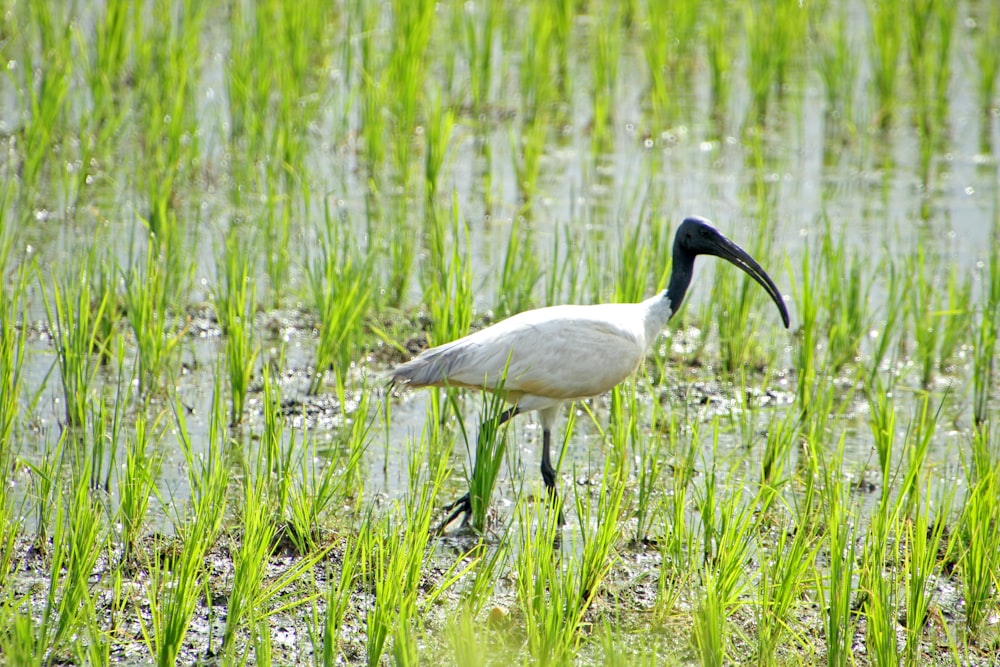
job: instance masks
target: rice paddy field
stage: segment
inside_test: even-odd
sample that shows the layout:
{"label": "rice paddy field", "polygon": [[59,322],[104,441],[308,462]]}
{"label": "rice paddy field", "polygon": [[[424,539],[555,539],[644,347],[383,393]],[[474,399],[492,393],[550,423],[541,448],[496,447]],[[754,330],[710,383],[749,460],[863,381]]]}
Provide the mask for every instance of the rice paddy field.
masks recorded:
{"label": "rice paddy field", "polygon": [[[529,3],[443,0],[1,0],[0,33],[0,664],[912,665],[997,665],[1000,652],[1000,426],[996,359],[1000,311],[1000,4],[990,0],[545,0]],[[688,299],[635,376],[604,396],[571,405],[556,426],[560,507],[546,501],[539,473],[541,432],[531,415],[494,427],[503,402],[472,390],[391,390],[388,372],[417,353],[534,306],[642,300],[667,285],[674,229],[686,215],[704,215],[761,262],[786,297],[793,325],[786,331],[763,291],[734,266],[700,258]],[[488,497],[467,526],[436,530],[447,505],[473,485]]]}

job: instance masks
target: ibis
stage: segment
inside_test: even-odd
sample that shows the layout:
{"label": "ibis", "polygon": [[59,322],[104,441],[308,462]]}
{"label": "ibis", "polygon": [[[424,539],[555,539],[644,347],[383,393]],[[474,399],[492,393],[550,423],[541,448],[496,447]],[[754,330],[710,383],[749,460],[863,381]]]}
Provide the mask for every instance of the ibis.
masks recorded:
{"label": "ibis", "polygon": [[[749,274],[769,295],[778,308],[784,327],[789,327],[789,315],[781,294],[766,271],[744,250],[701,217],[688,217],[678,226],[673,244],[671,273],[666,290],[640,302],[552,306],[525,311],[459,339],[427,350],[391,371],[391,382],[396,386],[423,387],[459,387],[500,391],[509,408],[500,416],[500,424],[521,413],[536,411],[542,430],[541,475],[550,497],[555,497],[556,472],[550,460],[552,427],[563,404],[604,394],[637,371],[662,329],[679,308],[692,280],[695,257],[707,254],[725,259]],[[442,528],[463,512],[467,522],[471,507],[467,495],[447,509],[455,509]]]}

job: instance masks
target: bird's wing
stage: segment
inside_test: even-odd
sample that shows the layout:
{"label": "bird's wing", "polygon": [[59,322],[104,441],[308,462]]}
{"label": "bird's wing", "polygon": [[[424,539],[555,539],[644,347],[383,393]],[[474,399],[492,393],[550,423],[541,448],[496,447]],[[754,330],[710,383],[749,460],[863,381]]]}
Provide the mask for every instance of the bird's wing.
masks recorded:
{"label": "bird's wing", "polygon": [[442,385],[497,388],[506,369],[505,392],[563,399],[583,398],[604,393],[635,371],[644,356],[645,348],[641,330],[631,325],[634,319],[623,303],[614,308],[606,306],[555,307],[526,312],[453,342],[427,351],[393,371],[394,380],[415,386]]}

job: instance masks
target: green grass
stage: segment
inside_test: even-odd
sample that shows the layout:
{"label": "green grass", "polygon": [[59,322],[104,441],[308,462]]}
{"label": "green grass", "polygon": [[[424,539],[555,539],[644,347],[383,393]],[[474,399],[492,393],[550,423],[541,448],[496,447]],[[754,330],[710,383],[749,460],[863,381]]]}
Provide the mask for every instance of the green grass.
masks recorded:
{"label": "green grass", "polygon": [[[638,437],[633,444],[637,470],[635,484],[635,525],[634,540],[636,544],[652,539],[650,533],[655,519],[663,510],[664,501],[660,492],[666,485],[666,474],[669,460],[668,453],[674,449],[678,435],[678,424],[676,419],[654,412],[652,418],[653,424],[658,421],[665,422],[664,432],[657,433],[654,437],[646,438]],[[629,408],[638,408],[634,400],[630,403]]]}
{"label": "green grass", "polygon": [[[0,344],[0,461],[4,466],[9,465],[12,457],[15,431],[21,413],[24,388],[23,374],[26,346],[25,336],[19,325],[24,322],[24,293],[27,285],[28,275],[27,264],[22,264],[20,269],[15,275],[14,281],[0,296],[0,327],[5,333]],[[0,244],[0,268],[7,266],[7,246]]]}
{"label": "green grass", "polygon": [[468,252],[470,241],[468,229],[462,225],[458,216],[457,202],[453,202],[450,216],[436,210],[433,213],[433,225],[429,234],[435,260],[421,267],[421,276],[424,287],[424,301],[431,317],[430,345],[438,345],[455,340],[469,333],[474,314],[473,303],[473,278]]}
{"label": "green grass", "polygon": [[516,574],[517,599],[525,619],[524,627],[528,654],[537,662],[548,664],[564,664],[570,661],[578,641],[578,629],[590,600],[585,598],[572,563],[563,563],[556,546],[559,529],[558,512],[560,508],[547,503],[536,503],[531,506],[523,502],[518,507],[519,516],[515,550],[514,570]]}
{"label": "green grass", "polygon": [[712,1],[706,13],[707,26],[705,26],[707,55],[710,77],[709,76],[713,115],[716,120],[720,121],[725,118],[726,108],[729,102],[732,85],[730,80],[735,56],[733,43],[728,37],[732,29],[733,17],[726,3],[719,0]]}
{"label": "green grass", "polygon": [[915,665],[921,663],[920,637],[929,621],[934,598],[932,584],[940,574],[941,561],[940,556],[941,548],[946,545],[945,535],[947,523],[945,518],[950,512],[953,497],[950,493],[942,498],[935,498],[925,492],[914,510],[911,518],[906,522],[904,535],[906,548],[906,554],[903,568],[906,590],[906,643],[904,651],[904,658],[907,664]]}
{"label": "green grass", "polygon": [[153,237],[147,240],[146,258],[143,264],[133,264],[124,275],[124,307],[125,317],[132,331],[138,358],[138,377],[140,394],[146,395],[167,385],[175,371],[175,367],[184,339],[184,329],[176,327],[173,319],[178,296],[174,291],[176,287],[167,272],[169,268],[157,253],[158,244]]}
{"label": "green grass", "polygon": [[807,411],[811,405],[820,367],[818,356],[820,325],[820,302],[817,283],[820,279],[811,259],[811,251],[808,245],[803,247],[799,280],[793,284],[793,298],[799,318],[799,325],[795,334],[794,361],[798,379],[796,386],[796,397],[803,410]]}
{"label": "green grass", "polygon": [[141,624],[142,636],[158,666],[175,664],[198,603],[204,591],[205,557],[223,529],[225,502],[230,470],[224,459],[228,443],[223,425],[225,421],[223,402],[219,393],[213,397],[209,435],[211,446],[206,457],[199,457],[194,452],[182,405],[174,409],[178,443],[186,461],[191,493],[190,507],[179,510],[173,519],[180,543],[176,553],[161,557],[151,557],[145,565],[151,579],[147,591],[150,617]]}
{"label": "green grass", "polygon": [[[928,388],[939,374],[953,364],[962,339],[971,326],[971,301],[972,283],[970,277],[960,278],[955,267],[946,271],[938,259],[927,258],[922,250],[918,250],[910,259],[909,268],[916,288],[910,291],[908,310],[913,321],[912,325],[915,341],[914,355],[919,363],[921,384]],[[938,287],[941,277],[945,273],[944,285]]]}
{"label": "green grass", "polygon": [[995,107],[994,94],[996,87],[997,74],[1000,69],[1000,54],[990,46],[1000,39],[1000,9],[995,5],[989,5],[983,8],[988,13],[979,16],[976,22],[976,30],[975,35],[976,43],[975,54],[979,70],[978,90],[984,115],[989,113],[989,109]]}
{"label": "green grass", "polygon": [[[11,664],[217,661],[223,664],[799,664],[976,664],[995,653],[998,571],[997,339],[1000,292],[994,152],[998,16],[994,3],[869,0],[851,12],[832,2],[731,5],[720,0],[510,3],[201,1],[66,3],[36,0],[0,12],[4,75],[0,104],[0,516],[0,661]],[[667,284],[675,224],[688,214],[706,214],[762,262],[791,301],[793,333],[784,331],[757,285],[729,266],[700,258],[686,306],[635,377],[609,394],[570,406],[560,442],[560,504],[546,502],[526,446],[540,437],[530,414],[495,428],[502,401],[449,389],[404,399],[385,391],[384,373],[424,345],[442,343],[535,305],[640,300]],[[446,499],[470,486],[476,534],[433,535]]]}
{"label": "green grass", "polygon": [[748,61],[747,75],[751,101],[747,118],[747,127],[754,127],[766,120],[772,95],[784,96],[784,86],[789,76],[789,70],[796,64],[795,60],[800,56],[800,46],[804,43],[808,15],[798,3],[781,1],[773,4],[762,2],[751,2],[744,5],[743,18]]}
{"label": "green grass", "polygon": [[849,482],[842,475],[844,448],[844,436],[836,444],[836,448],[830,456],[820,449],[821,443],[813,439],[809,442],[822,484],[825,523],[829,528],[824,546],[831,565],[824,571],[815,569],[816,588],[823,611],[827,667],[841,667],[853,663],[853,641],[857,618],[852,600],[856,588],[857,566],[856,562],[858,529],[854,521],[858,510],[851,502]]}
{"label": "green grass", "polygon": [[[23,130],[24,146],[20,171],[25,194],[36,188],[45,168],[52,169],[46,157],[54,145],[62,140],[62,132],[65,126],[66,104],[71,88],[75,64],[73,44],[74,37],[72,23],[48,2],[19,8],[25,31],[20,37],[27,43],[21,51],[24,57],[22,76],[26,77],[17,88],[20,94],[19,104],[27,110],[30,121]],[[53,169],[52,176],[57,178],[56,173]]]}
{"label": "green grass", "polygon": [[95,388],[95,379],[99,366],[99,333],[101,320],[109,300],[107,292],[92,296],[90,282],[85,278],[89,272],[86,267],[93,267],[93,259],[87,261],[82,275],[57,277],[49,288],[42,288],[47,318],[57,351],[56,357],[63,390],[65,425],[80,437],[87,422],[87,410]]}
{"label": "green grass", "polygon": [[513,166],[516,176],[520,201],[529,209],[537,187],[541,172],[541,160],[545,150],[546,136],[549,131],[549,119],[545,117],[545,106],[537,110],[529,110],[529,117],[517,131],[511,130],[511,153],[514,159]]}
{"label": "green grass", "polygon": [[[757,585],[754,611],[757,618],[757,664],[770,664],[779,648],[789,642],[799,645],[805,644],[789,621],[795,617],[796,607],[808,589],[807,582],[820,545],[819,526],[813,523],[797,524],[788,518],[776,521],[774,529],[775,536],[758,536],[758,552],[769,555],[760,565],[760,577]],[[812,506],[814,501],[813,494],[819,493],[814,485],[809,485],[802,503],[806,507]]]}
{"label": "green grass", "polygon": [[20,620],[31,628],[30,651],[35,655],[64,651],[69,648],[72,636],[95,622],[93,618],[94,608],[89,582],[98,558],[105,547],[101,502],[92,495],[87,474],[77,474],[64,495],[61,487],[56,495],[51,546],[51,567],[44,607],[40,618],[36,619],[20,610]]}
{"label": "green grass", "polygon": [[225,341],[225,356],[229,382],[230,410],[230,425],[242,423],[249,387],[260,351],[255,337],[254,320],[256,313],[256,287],[252,257],[253,239],[240,239],[240,230],[232,229],[226,239],[222,256],[217,262],[223,269],[216,299],[216,316],[219,321]]}
{"label": "green grass", "polygon": [[286,7],[276,2],[263,2],[233,7],[227,26],[233,47],[226,71],[225,83],[229,122],[228,135],[230,150],[247,158],[231,161],[232,174],[243,186],[232,190],[234,201],[252,206],[256,187],[267,194],[261,208],[251,208],[250,218],[262,218],[258,235],[268,245],[262,263],[269,282],[271,304],[278,307],[289,293],[294,223],[307,206],[298,199],[307,199],[305,159],[307,152],[307,127],[314,122],[323,102],[315,92],[317,73],[313,54],[307,45],[310,41],[323,41],[325,32],[322,4],[305,2]]}
{"label": "green grass", "polygon": [[[266,461],[271,470],[267,479],[278,482],[278,494],[273,496],[281,499],[280,507],[284,510],[288,537],[300,553],[313,553],[322,546],[322,528],[338,509],[355,508],[359,502],[361,476],[364,472],[365,453],[370,443],[374,420],[366,417],[371,411],[370,390],[363,390],[356,417],[347,422],[335,436],[322,439],[308,434],[296,438],[292,435],[289,442],[285,443],[277,426],[281,418],[272,411],[269,415],[275,423],[271,439],[272,451]],[[278,404],[276,396],[271,399],[271,410],[277,410]]]}
{"label": "green grass", "polygon": [[429,210],[437,198],[439,190],[441,176],[452,138],[452,134],[455,122],[455,115],[452,109],[444,107],[441,92],[430,103],[428,123],[425,132],[425,162],[424,174],[425,204]]}
{"label": "green grass", "polygon": [[594,57],[591,62],[591,90],[593,114],[593,153],[599,155],[607,150],[613,138],[614,102],[616,95],[623,38],[618,7],[617,3],[605,2],[602,7],[602,13],[606,14],[606,20],[594,26],[596,47]]}
{"label": "green grass", "polygon": [[518,216],[511,224],[509,235],[500,275],[497,309],[501,315],[508,316],[532,307],[535,303],[534,288],[544,273],[540,264],[529,222]]}
{"label": "green grass", "polygon": [[[329,582],[325,596],[326,609],[322,619],[322,633],[312,637],[314,646],[319,642],[320,648],[317,652],[321,657],[318,662],[325,667],[332,667],[340,653],[340,638],[346,614],[349,608],[350,598],[354,590],[361,563],[369,544],[366,539],[355,539],[346,543],[341,556],[339,577],[334,581]],[[319,612],[314,606],[314,614],[313,627],[320,628]]]}
{"label": "green grass", "polygon": [[989,527],[994,525],[1000,512],[997,493],[1000,489],[1000,466],[994,461],[992,468],[982,473],[971,488],[960,513],[960,529],[952,537],[961,555],[959,559],[960,577],[966,602],[965,627],[972,637],[976,638],[982,630],[988,610],[996,607],[994,586],[996,574],[1000,565],[997,547],[999,546],[995,531]]}
{"label": "green grass", "polygon": [[896,451],[896,427],[897,415],[895,393],[897,386],[891,381],[887,384],[876,378],[867,392],[870,418],[868,423],[872,433],[872,445],[877,457],[879,472],[881,476],[880,494],[883,503],[887,501],[893,487],[892,481],[894,458]]}
{"label": "green grass", "polygon": [[890,353],[895,353],[901,344],[900,329],[905,326],[904,322],[907,312],[905,300],[909,293],[905,286],[906,282],[893,259],[887,257],[878,271],[885,294],[885,302],[881,311],[877,314],[873,329],[869,336],[874,339],[868,362],[869,367],[868,382],[872,381],[885,367],[889,362]]}
{"label": "green grass", "polygon": [[143,411],[136,415],[133,436],[125,439],[125,464],[116,469],[116,487],[119,491],[119,501],[116,513],[117,523],[121,529],[122,562],[130,562],[142,537],[151,501],[156,495],[156,483],[162,467],[162,455],[156,448],[160,435],[160,416],[150,420]]}
{"label": "green grass", "polygon": [[[295,590],[299,581],[306,583],[306,579],[328,552],[328,548],[318,549],[302,558],[276,578],[269,577],[268,568],[279,547],[278,534],[279,526],[273,521],[268,479],[259,468],[257,474],[245,480],[242,496],[243,503],[238,512],[241,518],[241,537],[238,551],[234,554],[232,586],[228,594],[221,649],[229,660],[247,660],[249,647],[236,641],[238,631],[243,628],[255,638],[251,645],[257,659],[271,655],[267,644],[270,634],[270,620],[273,615],[286,613],[299,606],[307,604],[320,595],[293,597],[288,595],[288,590]],[[351,578],[348,569],[347,582]]]}
{"label": "green grass", "polygon": [[885,2],[871,0],[866,3],[871,22],[871,41],[869,41],[869,57],[873,71],[873,84],[877,108],[876,118],[883,127],[888,127],[895,113],[898,65],[903,44],[903,6],[898,0],[889,0]]}
{"label": "green grass", "polygon": [[393,47],[389,52],[388,61],[385,66],[384,83],[392,91],[388,98],[393,126],[392,132],[397,139],[390,144],[393,150],[396,181],[407,191],[410,181],[411,158],[414,150],[413,134],[416,130],[419,106],[423,103],[423,85],[426,78],[425,55],[435,24],[435,4],[429,0],[418,0],[414,2],[395,0],[392,4],[392,24],[390,38]]}
{"label": "green grass", "polygon": [[[172,267],[182,262],[188,218],[175,208],[176,194],[190,175],[190,166],[198,151],[195,98],[203,51],[198,48],[199,37],[205,20],[207,6],[195,0],[184,0],[175,10],[164,0],[157,0],[154,10],[158,16],[172,15],[174,20],[164,22],[142,13],[133,18],[133,43],[134,47],[133,75],[138,83],[134,102],[149,123],[139,142],[136,160],[145,166],[144,186],[146,201],[142,216],[146,220],[151,234],[157,241],[168,265]],[[166,272],[173,277],[174,270]]]}
{"label": "green grass", "polygon": [[349,6],[352,25],[360,25],[360,44],[359,65],[361,72],[362,86],[358,93],[361,100],[360,109],[366,167],[370,174],[375,175],[384,163],[386,151],[385,142],[385,130],[387,123],[383,108],[386,84],[383,82],[385,65],[376,43],[379,14],[376,7],[370,3],[356,2]]}
{"label": "green grass", "polygon": [[844,367],[857,361],[861,354],[861,346],[868,323],[866,319],[872,286],[871,272],[865,269],[865,260],[859,252],[850,253],[846,246],[846,235],[842,234],[839,239],[834,240],[830,221],[826,220],[820,246],[821,283],[825,288],[822,293],[821,302],[826,312],[826,328],[827,347],[826,372],[839,373]]}
{"label": "green grass", "polygon": [[472,528],[481,534],[486,530],[490,505],[507,450],[507,434],[509,421],[501,425],[500,418],[507,407],[501,393],[504,382],[502,378],[498,385],[500,389],[496,394],[490,394],[485,400],[478,419],[478,429],[475,433],[475,445],[470,445],[469,434],[460,415],[461,407],[454,394],[450,394],[451,405],[457,416],[466,450],[472,459],[472,469],[467,475],[471,513],[470,519]]}
{"label": "green grass", "polygon": [[[700,585],[693,614],[692,640],[696,651],[703,664],[722,665],[733,658],[728,647],[731,629],[729,619],[749,583],[742,575],[743,566],[750,554],[752,534],[755,522],[754,517],[755,503],[746,497],[742,489],[726,485],[724,489],[719,482],[717,464],[713,461],[708,463],[703,485],[697,492],[703,529],[701,536],[701,552],[703,559],[699,571]],[[717,453],[718,429],[713,436],[713,450]]]}
{"label": "green grass", "polygon": [[[366,538],[371,540],[364,569],[366,578],[374,590],[374,602],[366,617],[367,631],[367,664],[376,665],[386,650],[388,639],[392,637],[393,656],[397,662],[412,664],[416,657],[416,641],[414,624],[419,623],[420,611],[429,601],[418,604],[418,588],[426,552],[430,546],[431,524],[436,498],[448,470],[446,458],[439,459],[433,468],[424,463],[428,441],[423,438],[413,443],[409,458],[408,492],[390,516],[372,522],[369,527],[373,532]],[[452,579],[446,577],[441,585],[429,594],[431,601],[451,585]]]}
{"label": "green grass", "polygon": [[573,506],[582,537],[583,545],[579,560],[578,587],[582,614],[599,591],[617,558],[616,548],[621,538],[622,524],[627,508],[626,493],[630,483],[633,454],[639,440],[637,403],[621,396],[626,393],[635,396],[634,387],[616,387],[613,393],[607,433],[610,449],[605,459],[596,501],[590,494],[581,493],[579,488],[574,488],[575,494]]}
{"label": "green grass", "polygon": [[854,130],[855,108],[855,90],[858,72],[858,62],[854,55],[857,44],[851,35],[845,6],[828,7],[824,11],[810,14],[811,32],[820,43],[817,66],[825,87],[827,110],[829,115],[839,119],[843,127]]}
{"label": "green grass", "polygon": [[[664,529],[665,533],[660,539],[660,550],[662,562],[658,593],[662,604],[669,580],[663,574],[670,569],[676,573],[692,572],[698,556],[690,546],[694,542],[697,525],[691,515],[692,496],[694,479],[697,472],[695,466],[700,446],[698,425],[694,425],[681,441],[680,434],[676,434],[676,427],[672,425],[669,434],[672,458],[671,492],[667,495],[665,511],[666,519]],[[684,449],[678,450],[683,441]]]}
{"label": "green grass", "polygon": [[309,268],[309,295],[318,317],[319,340],[317,345],[313,376],[309,389],[309,393],[317,393],[321,388],[327,370],[333,370],[338,392],[341,398],[352,360],[360,340],[364,317],[372,301],[371,267],[370,258],[358,252],[350,235],[343,231],[328,210],[326,232],[320,237],[318,253],[311,260]]}
{"label": "green grass", "polygon": [[978,324],[975,328],[973,363],[973,413],[975,426],[983,432],[989,433],[989,409],[990,399],[993,389],[993,371],[997,338],[1000,327],[1000,250],[992,244],[986,272],[981,273],[985,282],[984,293],[978,315]]}

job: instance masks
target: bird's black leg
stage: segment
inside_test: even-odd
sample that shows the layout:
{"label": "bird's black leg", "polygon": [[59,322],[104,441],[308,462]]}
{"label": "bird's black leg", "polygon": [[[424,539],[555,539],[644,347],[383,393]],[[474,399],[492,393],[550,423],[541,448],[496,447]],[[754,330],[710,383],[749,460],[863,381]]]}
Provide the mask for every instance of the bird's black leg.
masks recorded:
{"label": "bird's black leg", "polygon": [[[558,503],[558,493],[556,487],[556,472],[551,463],[550,457],[551,443],[551,434],[549,430],[543,430],[543,445],[541,465],[541,472],[547,492],[549,502]],[[558,521],[559,525],[564,525],[564,520],[561,507],[559,509]]]}
{"label": "bird's black leg", "polygon": [[[462,526],[467,525],[471,516],[472,510],[470,493],[467,493],[452,503],[444,507],[444,511],[450,513],[444,521],[440,523],[435,531],[435,534],[442,534],[448,525],[461,515],[463,516]],[[512,406],[500,414],[497,425],[499,426],[508,421],[519,413],[517,406]]]}
{"label": "bird's black leg", "polygon": [[551,437],[550,431],[544,429],[543,434],[543,447],[541,465],[541,473],[547,490],[551,495],[555,494],[555,481],[556,473],[550,461]]}

